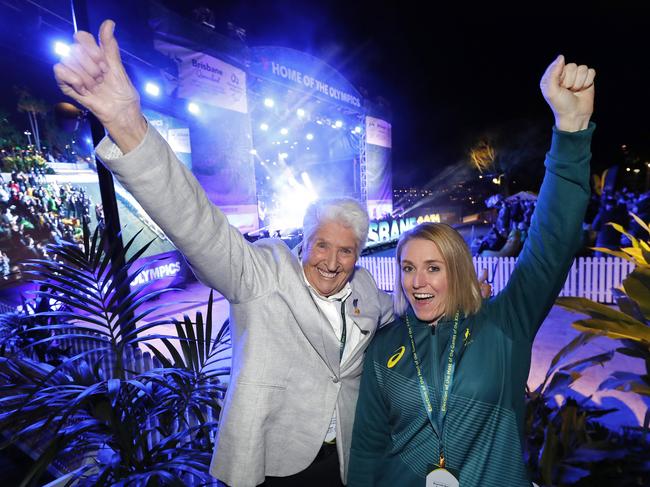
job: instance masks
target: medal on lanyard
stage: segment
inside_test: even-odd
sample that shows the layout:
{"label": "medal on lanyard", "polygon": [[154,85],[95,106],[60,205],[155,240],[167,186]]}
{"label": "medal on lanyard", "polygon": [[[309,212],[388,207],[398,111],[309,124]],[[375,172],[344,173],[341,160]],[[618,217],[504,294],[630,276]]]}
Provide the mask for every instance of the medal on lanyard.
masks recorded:
{"label": "medal on lanyard", "polygon": [[412,354],[420,385],[420,393],[430,422],[439,440],[440,448],[440,454],[438,467],[430,472],[426,478],[426,487],[458,487],[459,483],[456,477],[447,470],[444,454],[443,431],[445,418],[447,410],[447,401],[453,380],[455,368],[455,349],[458,332],[459,312],[456,312],[454,320],[454,327],[443,385],[441,406],[436,424],[433,415],[433,410],[430,399],[427,386],[422,373],[419,359],[417,355],[413,333],[408,317],[408,312],[405,316],[412,350]]}
{"label": "medal on lanyard", "polygon": [[437,468],[429,473],[426,478],[426,487],[459,487],[459,482],[449,471],[444,468]]}

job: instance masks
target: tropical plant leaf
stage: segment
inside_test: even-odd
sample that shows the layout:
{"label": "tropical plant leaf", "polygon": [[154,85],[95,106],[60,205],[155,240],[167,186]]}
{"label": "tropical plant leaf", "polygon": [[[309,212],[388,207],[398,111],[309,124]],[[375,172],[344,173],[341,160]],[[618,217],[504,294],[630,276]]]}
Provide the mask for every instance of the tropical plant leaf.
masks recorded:
{"label": "tropical plant leaf", "polygon": [[638,267],[625,278],[622,284],[626,294],[637,304],[646,320],[650,317],[650,268],[644,268]]}
{"label": "tropical plant leaf", "polygon": [[149,349],[165,368],[171,368],[174,366],[170,360],[152,344],[147,342],[142,343]]}
{"label": "tropical plant leaf", "polygon": [[590,251],[591,250],[605,254],[611,255],[612,256],[621,258],[625,260],[634,262],[634,259],[627,254],[627,253],[620,251],[616,251],[608,248],[596,247],[590,247]]}
{"label": "tropical plant leaf", "polygon": [[612,293],[621,312],[622,312],[641,322],[646,322],[646,319],[638,304],[633,300],[622,290],[617,289],[613,287]]}
{"label": "tropical plant leaf", "polygon": [[640,375],[627,373],[624,375],[622,374],[617,376],[614,372],[610,377],[604,380],[599,386],[598,390],[610,390],[612,389],[627,392],[633,392],[645,396],[650,396],[650,386]]}
{"label": "tropical plant leaf", "polygon": [[[41,454],[26,477],[26,483],[35,482],[44,470],[67,455],[93,458],[93,464],[72,467],[71,482],[87,485],[186,485],[191,478],[206,486],[210,480],[208,472],[212,447],[210,438],[218,424],[210,418],[218,417],[219,401],[227,385],[217,378],[229,372],[229,367],[212,367],[207,375],[201,370],[213,361],[217,365],[229,343],[228,327],[222,327],[217,335],[224,340],[212,342],[212,292],[206,316],[199,313],[194,321],[186,317],[179,325],[182,329],[181,336],[154,334],[143,336],[155,327],[171,322],[165,318],[142,324],[143,320],[162,310],[162,305],[138,312],[139,306],[163,293],[148,293],[146,285],[131,291],[129,271],[143,253],[140,247],[126,262],[118,244],[110,244],[96,231],[91,237],[84,235],[84,251],[73,245],[54,246],[52,253],[57,261],[31,262],[27,271],[33,281],[42,287],[34,296],[41,304],[24,308],[35,311],[21,333],[30,340],[21,350],[28,350],[58,342],[74,342],[83,352],[75,352],[54,366],[30,359],[21,351],[10,357],[0,357],[0,425],[6,434],[7,444],[37,435],[47,439],[40,442]],[[129,346],[144,342],[164,367],[143,372],[133,364]],[[161,339],[178,368],[148,341]],[[133,248],[134,237],[124,248]],[[119,325],[134,325],[130,331]]]}
{"label": "tropical plant leaf", "polygon": [[615,339],[628,339],[643,342],[650,347],[650,328],[643,323],[637,321],[631,322],[620,322],[598,319],[589,319],[585,320],[578,320],[571,325],[579,331],[591,333]]}
{"label": "tropical plant leaf", "polygon": [[579,334],[566,345],[556,353],[552,360],[546,375],[547,379],[554,371],[557,365],[565,358],[579,348],[592,340],[597,337],[595,335],[587,334]]}
{"label": "tropical plant leaf", "polygon": [[122,329],[129,329],[135,326],[132,315],[141,305],[167,293],[179,290],[175,288],[165,288],[148,293],[136,299],[134,294],[133,298],[130,296],[122,302],[115,313],[120,317],[115,321],[115,325],[120,327]]}
{"label": "tropical plant leaf", "polygon": [[633,212],[629,212],[629,214],[637,223],[640,227],[644,229],[646,233],[650,235],[650,229],[646,223],[640,218],[635,214]]}
{"label": "tropical plant leaf", "polygon": [[639,245],[634,247],[627,247],[621,248],[622,251],[629,255],[638,266],[647,266],[648,264],[644,257],[644,251]]}
{"label": "tropical plant leaf", "polygon": [[558,370],[552,377],[544,393],[548,397],[553,397],[558,394],[562,395],[566,395],[567,390],[571,384],[581,377],[580,373],[567,372]]}
{"label": "tropical plant leaf", "polygon": [[617,321],[633,324],[637,324],[640,322],[625,314],[606,305],[598,303],[582,297],[560,297],[556,300],[556,304],[568,310],[587,315],[597,319]]}
{"label": "tropical plant leaf", "polygon": [[638,239],[625,230],[625,228],[621,225],[614,222],[608,222],[606,225],[612,226],[615,230],[624,235],[628,238],[633,245],[634,248],[639,247],[638,240]]}
{"label": "tropical plant leaf", "polygon": [[[616,352],[620,353],[620,354],[644,360],[650,360],[650,350],[644,348],[644,347],[640,345],[637,347],[620,347],[616,349]],[[632,342],[636,344],[639,344],[639,342]]]}
{"label": "tropical plant leaf", "polygon": [[576,361],[564,366],[559,369],[560,370],[571,373],[582,372],[586,369],[593,366],[598,365],[602,366],[613,358],[615,350],[610,351],[606,352],[582,359]]}

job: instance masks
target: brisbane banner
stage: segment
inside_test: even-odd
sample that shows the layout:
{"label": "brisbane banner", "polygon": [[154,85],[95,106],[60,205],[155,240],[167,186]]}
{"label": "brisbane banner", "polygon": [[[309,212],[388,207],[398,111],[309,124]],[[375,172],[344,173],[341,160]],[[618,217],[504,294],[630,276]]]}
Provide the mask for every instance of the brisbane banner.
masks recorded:
{"label": "brisbane banner", "polygon": [[175,61],[178,69],[177,97],[202,102],[215,106],[242,113],[247,113],[246,82],[246,76],[245,72],[223,61],[205,53],[196,51],[160,40],[156,40],[154,44],[156,49]]}
{"label": "brisbane banner", "polygon": [[[251,129],[246,92],[246,72],[212,55],[156,39],[155,48],[173,60],[177,68],[177,77],[167,77],[166,93],[170,97],[196,103],[201,108],[193,116],[183,109],[182,115],[188,129],[168,131],[166,138],[181,160],[187,163],[186,153],[191,153],[191,164],[187,165],[206,191],[208,198],[224,212],[231,223],[244,232],[259,228],[254,166],[251,154]],[[176,106],[177,116],[181,115],[181,110]]]}
{"label": "brisbane banner", "polygon": [[391,151],[392,143],[391,124],[384,120],[366,115],[366,155],[367,201],[369,214],[371,219],[381,219],[392,212],[392,184]]}

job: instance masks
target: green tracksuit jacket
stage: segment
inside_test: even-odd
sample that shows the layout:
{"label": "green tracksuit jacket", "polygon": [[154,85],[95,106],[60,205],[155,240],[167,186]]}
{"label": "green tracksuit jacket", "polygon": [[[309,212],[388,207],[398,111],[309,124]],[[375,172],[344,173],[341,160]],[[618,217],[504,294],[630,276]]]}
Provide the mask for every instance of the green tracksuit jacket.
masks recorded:
{"label": "green tracksuit jacket", "polygon": [[[446,465],[459,479],[461,487],[503,487],[531,485],[522,457],[523,443],[524,390],[529,372],[532,344],[536,333],[560,291],[581,240],[581,226],[589,196],[590,141],[594,127],[592,123],[587,130],[567,134],[554,129],[551,148],[546,157],[546,173],[527,240],[506,288],[492,299],[485,300],[478,314],[459,319],[456,364],[443,431]],[[380,330],[367,351],[355,417],[348,481],[348,486],[425,486],[425,476],[438,461],[440,443],[426,413],[421,394],[407,329],[403,316]],[[441,389],[454,321],[440,321],[435,329],[420,321],[409,311],[409,320],[414,332],[414,339],[436,418],[440,409]]]}

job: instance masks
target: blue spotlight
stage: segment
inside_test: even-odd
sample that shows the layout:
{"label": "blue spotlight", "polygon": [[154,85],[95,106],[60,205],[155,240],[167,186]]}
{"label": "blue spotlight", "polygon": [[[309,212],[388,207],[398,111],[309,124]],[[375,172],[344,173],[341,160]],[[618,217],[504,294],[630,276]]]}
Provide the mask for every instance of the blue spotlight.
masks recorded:
{"label": "blue spotlight", "polygon": [[360,126],[356,126],[354,129],[354,133],[357,134],[361,134],[362,130]]}
{"label": "blue spotlight", "polygon": [[264,101],[264,105],[269,108],[272,108],[274,105],[274,100],[270,98],[265,98]]}
{"label": "blue spotlight", "polygon": [[304,109],[300,108],[298,108],[296,112],[297,116],[300,118],[301,118],[305,117],[306,113]]}
{"label": "blue spotlight", "polygon": [[64,57],[70,54],[70,47],[69,45],[65,43],[60,41],[56,41],[54,45],[54,50],[57,55],[61,57]]}
{"label": "blue spotlight", "polygon": [[287,135],[288,133],[288,129],[286,128],[281,128],[280,133],[283,135]]}
{"label": "blue spotlight", "polygon": [[249,151],[251,155],[257,155],[257,153],[256,149],[252,149]]}
{"label": "blue spotlight", "polygon": [[156,84],[151,82],[147,82],[145,86],[145,92],[152,96],[157,97],[160,95],[160,87]]}
{"label": "blue spotlight", "polygon": [[334,127],[337,128],[341,128],[343,126],[343,122],[340,120],[336,120],[334,124]]}
{"label": "blue spotlight", "polygon": [[199,105],[193,102],[189,102],[187,106],[188,111],[194,115],[198,115],[200,112],[201,111]]}
{"label": "blue spotlight", "polygon": [[269,125],[266,123],[261,123],[259,128],[263,131],[267,131],[269,129]]}
{"label": "blue spotlight", "polygon": [[312,140],[314,139],[314,135],[311,133],[307,133],[306,135],[306,139],[308,140]]}

